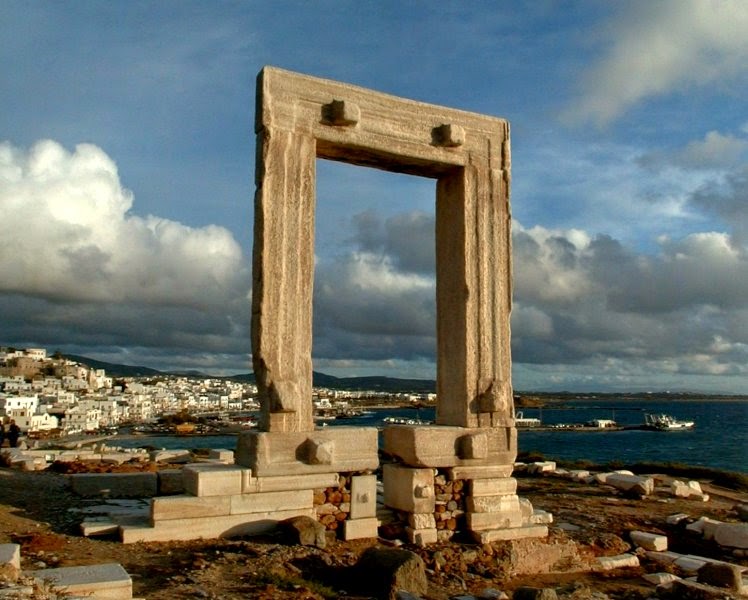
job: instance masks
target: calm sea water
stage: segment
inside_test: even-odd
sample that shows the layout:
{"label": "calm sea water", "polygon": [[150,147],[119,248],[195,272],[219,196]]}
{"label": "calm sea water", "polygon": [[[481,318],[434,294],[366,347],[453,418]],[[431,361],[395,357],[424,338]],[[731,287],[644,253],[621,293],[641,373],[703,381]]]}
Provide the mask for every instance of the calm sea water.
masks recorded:
{"label": "calm sea water", "polygon": [[[612,419],[621,425],[635,425],[643,423],[645,412],[666,413],[680,420],[694,420],[697,426],[692,430],[667,432],[645,431],[584,432],[562,431],[535,431],[524,429],[519,430],[519,451],[536,451],[548,458],[589,460],[598,463],[617,461],[631,464],[637,462],[675,462],[744,472],[748,472],[748,401],[667,401],[627,399],[607,402],[581,400],[562,408],[523,409],[524,417],[540,417],[544,425],[564,423],[581,423],[595,418]],[[171,449],[218,448],[235,449],[237,436],[197,436],[193,437],[139,436],[112,439],[111,443],[126,447],[148,446]],[[331,421],[330,426],[344,425],[349,426],[381,427],[386,416],[434,420],[434,409],[380,409],[354,418]]]}

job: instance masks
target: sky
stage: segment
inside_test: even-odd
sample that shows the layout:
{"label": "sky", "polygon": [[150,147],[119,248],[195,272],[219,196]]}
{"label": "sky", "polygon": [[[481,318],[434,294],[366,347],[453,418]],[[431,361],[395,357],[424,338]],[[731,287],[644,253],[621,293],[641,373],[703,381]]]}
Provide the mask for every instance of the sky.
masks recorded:
{"label": "sky", "polygon": [[[629,391],[687,390],[748,394],[748,2],[733,0],[444,2],[396,1],[33,1],[3,0],[0,11],[0,345],[45,348],[117,363],[220,374],[250,371],[250,316],[255,134],[253,129],[256,75],[265,64],[417,100],[504,118],[511,122],[513,271],[512,353],[514,390]],[[435,378],[434,181],[318,160],[313,369],[337,376],[382,375],[428,379]]]}

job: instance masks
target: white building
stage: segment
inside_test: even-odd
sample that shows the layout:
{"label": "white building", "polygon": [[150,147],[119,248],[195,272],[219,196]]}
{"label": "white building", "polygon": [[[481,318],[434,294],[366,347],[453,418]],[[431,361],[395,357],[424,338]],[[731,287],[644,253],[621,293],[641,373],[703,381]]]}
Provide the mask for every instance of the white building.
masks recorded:
{"label": "white building", "polygon": [[28,348],[24,350],[25,356],[29,357],[35,360],[44,361],[47,357],[46,353],[46,349],[34,348]]}
{"label": "white building", "polygon": [[31,432],[39,432],[52,430],[58,428],[59,422],[57,417],[46,412],[37,413],[35,414],[25,410],[14,411],[12,417],[22,432],[30,433]]}
{"label": "white building", "polygon": [[65,411],[64,424],[64,429],[69,432],[86,431],[94,431],[98,429],[101,417],[101,413],[100,409],[90,408],[89,409],[79,406],[69,408]]}
{"label": "white building", "polygon": [[14,414],[24,411],[32,414],[36,413],[39,405],[38,397],[35,395],[30,396],[15,396],[0,398],[0,415],[11,417]]}

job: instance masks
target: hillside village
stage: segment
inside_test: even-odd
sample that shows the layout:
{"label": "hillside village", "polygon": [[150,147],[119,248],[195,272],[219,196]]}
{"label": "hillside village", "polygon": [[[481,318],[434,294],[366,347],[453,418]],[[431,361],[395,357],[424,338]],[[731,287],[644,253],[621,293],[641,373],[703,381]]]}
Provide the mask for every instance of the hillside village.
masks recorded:
{"label": "hillside village", "polygon": [[[13,419],[24,434],[29,436],[64,435],[87,433],[107,433],[122,426],[151,423],[162,417],[175,414],[210,415],[228,420],[259,409],[256,384],[218,378],[165,375],[146,377],[111,377],[102,369],[95,369],[55,353],[51,356],[42,348],[18,349],[0,346],[0,418],[6,426]],[[374,398],[384,402],[406,402],[422,400],[421,396],[375,392],[346,391],[315,388],[313,401],[318,412],[347,410],[351,402],[364,398]]]}

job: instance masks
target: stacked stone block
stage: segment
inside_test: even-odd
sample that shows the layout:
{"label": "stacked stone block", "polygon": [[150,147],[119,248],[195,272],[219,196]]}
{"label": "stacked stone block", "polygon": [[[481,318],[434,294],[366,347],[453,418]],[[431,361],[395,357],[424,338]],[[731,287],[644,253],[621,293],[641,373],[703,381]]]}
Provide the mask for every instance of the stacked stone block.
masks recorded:
{"label": "stacked stone block", "polygon": [[204,463],[185,466],[183,470],[184,494],[156,497],[151,500],[148,526],[136,525],[121,525],[120,530],[122,542],[182,540],[261,534],[274,528],[278,521],[295,516],[308,516],[319,519],[328,529],[338,530],[344,539],[376,536],[378,522],[375,516],[376,504],[376,481],[374,476],[349,474],[341,477],[336,473],[313,473],[293,476],[254,476],[251,470],[242,466]]}
{"label": "stacked stone block", "polygon": [[466,482],[460,479],[452,481],[448,480],[447,474],[437,472],[435,479],[435,511],[434,515],[438,541],[448,541],[458,531],[463,531],[465,527],[466,499]]}
{"label": "stacked stone block", "polygon": [[385,505],[403,513],[408,541],[422,545],[449,539],[458,531],[467,531],[480,543],[529,537],[545,537],[548,532],[546,525],[533,509],[531,503],[517,497],[517,481],[510,477],[516,445],[516,431],[511,428],[470,428],[435,426],[428,427],[392,426],[385,430],[385,450],[402,462],[384,465],[383,476]]}

